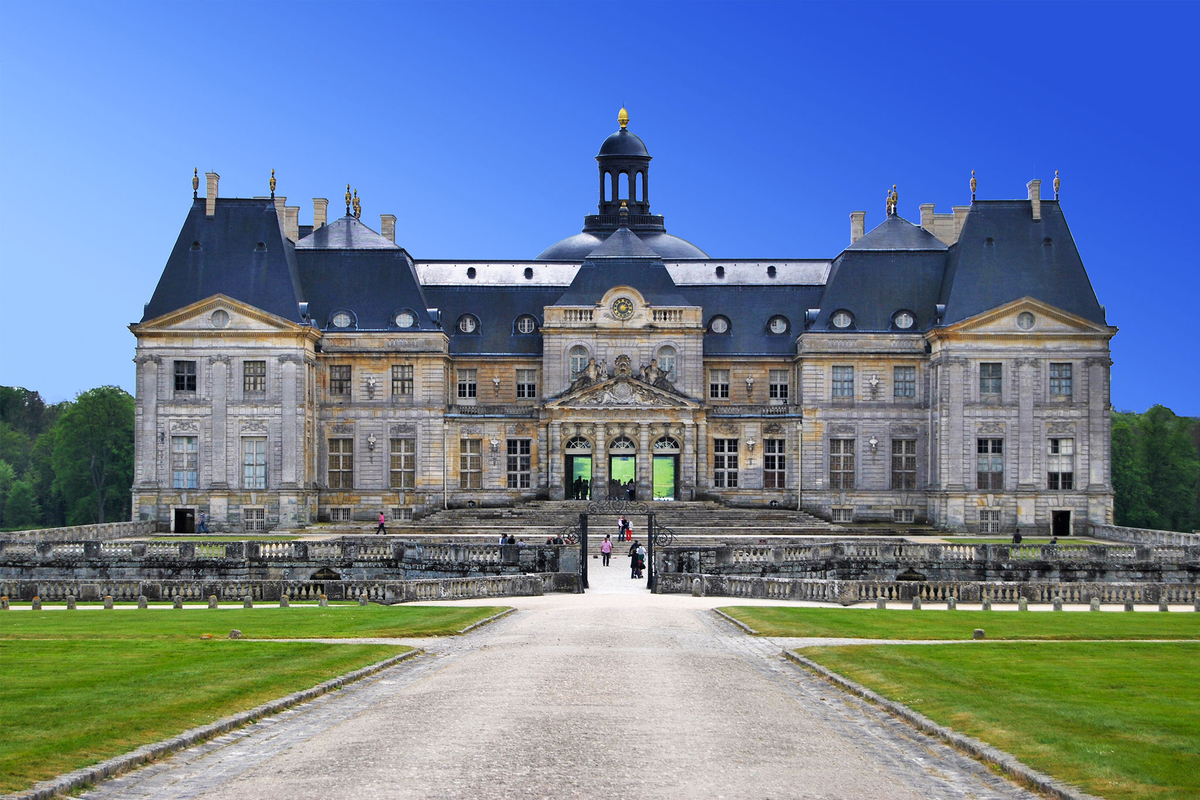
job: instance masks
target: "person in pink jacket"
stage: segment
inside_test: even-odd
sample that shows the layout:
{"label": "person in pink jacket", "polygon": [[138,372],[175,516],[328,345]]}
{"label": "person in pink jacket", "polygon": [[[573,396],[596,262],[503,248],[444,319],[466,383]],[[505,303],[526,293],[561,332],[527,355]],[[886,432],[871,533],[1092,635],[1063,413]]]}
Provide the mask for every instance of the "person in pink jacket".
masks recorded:
{"label": "person in pink jacket", "polygon": [[610,538],[610,535],[606,534],[600,548],[603,560],[602,562],[603,566],[609,566],[612,549],[612,542]]}

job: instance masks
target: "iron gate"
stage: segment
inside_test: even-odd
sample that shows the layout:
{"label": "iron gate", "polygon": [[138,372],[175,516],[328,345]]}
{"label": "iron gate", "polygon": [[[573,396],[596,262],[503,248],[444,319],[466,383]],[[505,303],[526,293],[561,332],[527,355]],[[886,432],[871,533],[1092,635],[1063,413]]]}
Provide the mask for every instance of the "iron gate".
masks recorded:
{"label": "iron gate", "polygon": [[588,502],[585,513],[580,514],[578,524],[565,527],[561,537],[569,544],[579,543],[580,549],[580,564],[578,574],[579,591],[588,589],[588,524],[590,515],[619,516],[639,516],[646,518],[646,587],[654,592],[656,584],[656,576],[654,556],[655,546],[664,547],[673,543],[676,537],[673,531],[667,527],[656,524],[655,514],[651,512],[649,504],[643,502],[618,500]]}

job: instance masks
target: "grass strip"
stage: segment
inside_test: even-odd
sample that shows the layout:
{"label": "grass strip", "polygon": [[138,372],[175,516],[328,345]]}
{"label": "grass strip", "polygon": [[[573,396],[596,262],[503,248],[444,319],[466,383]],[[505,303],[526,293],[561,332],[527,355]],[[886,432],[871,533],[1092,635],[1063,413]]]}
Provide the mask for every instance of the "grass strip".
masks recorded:
{"label": "grass strip", "polygon": [[984,629],[988,639],[1020,639],[1043,640],[1200,639],[1200,613],[1031,612],[942,610],[858,609],[753,606],[732,606],[719,609],[764,636],[888,639],[944,640],[971,639],[975,627]]}
{"label": "grass strip", "polygon": [[188,608],[177,610],[166,606],[143,610],[102,611],[94,609],[67,611],[6,613],[0,616],[0,639],[68,639],[74,641],[90,639],[194,639],[205,633],[226,637],[231,629],[240,629],[246,639],[304,638],[360,638],[377,637],[396,638],[453,635],[474,623],[499,613],[504,607],[482,606],[392,606],[351,604],[325,607],[312,606],[237,608]]}
{"label": "grass strip", "polygon": [[1200,657],[1200,643],[1030,643],[1008,642],[964,646],[954,645],[806,648],[796,652],[934,721],[1008,752],[1029,766],[1110,800],[1181,800],[1200,796],[1200,725],[1200,692],[1192,675]]}

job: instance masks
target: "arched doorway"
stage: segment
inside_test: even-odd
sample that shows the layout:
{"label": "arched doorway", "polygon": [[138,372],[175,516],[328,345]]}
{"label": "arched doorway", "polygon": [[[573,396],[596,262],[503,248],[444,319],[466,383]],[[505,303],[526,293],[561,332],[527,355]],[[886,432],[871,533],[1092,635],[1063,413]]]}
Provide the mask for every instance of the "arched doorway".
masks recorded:
{"label": "arched doorway", "polygon": [[652,475],[652,496],[654,500],[672,501],[678,499],[678,482],[680,447],[679,442],[671,436],[664,436],[655,441],[653,448]]}
{"label": "arched doorway", "polygon": [[631,501],[636,499],[636,483],[637,479],[636,464],[637,445],[626,436],[620,436],[612,441],[609,446],[608,497],[614,500],[618,499]]}
{"label": "arched doorway", "polygon": [[589,499],[591,490],[592,468],[592,443],[583,437],[577,436],[568,441],[565,448],[565,468],[564,472],[565,484],[564,490],[566,499]]}

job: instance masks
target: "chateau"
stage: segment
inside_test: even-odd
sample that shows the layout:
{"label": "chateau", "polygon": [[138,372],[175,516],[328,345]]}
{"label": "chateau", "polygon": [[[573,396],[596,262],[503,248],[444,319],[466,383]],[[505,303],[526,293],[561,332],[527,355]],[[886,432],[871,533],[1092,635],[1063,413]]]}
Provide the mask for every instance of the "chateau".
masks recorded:
{"label": "chateau", "polygon": [[378,233],[362,221],[356,194],[346,188],[346,215],[329,223],[326,199],[314,199],[313,225],[299,225],[299,209],[277,195],[248,199],[218,197],[218,174],[208,172],[205,195],[193,177],[194,200],[142,320],[129,327],[137,339],[137,402],[134,516],[190,531],[203,510],[212,530],[255,531],[332,520],[410,519],[443,508],[615,496],[647,501],[714,500],[734,505],[802,509],[836,522],[928,522],[947,529],[1068,533],[1111,520],[1109,342],[1116,329],[1107,325],[1058,201],[1032,180],[1025,200],[977,200],[944,214],[922,204],[919,225],[899,217],[894,187],[882,223],[866,232],[866,212],[851,212],[849,245],[831,258],[711,258],[700,246],[671,235],[649,205],[650,154],[621,109],[620,128],[599,147],[599,205],[580,231],[528,260],[449,261],[417,259],[396,242],[396,216],[381,215]]}

